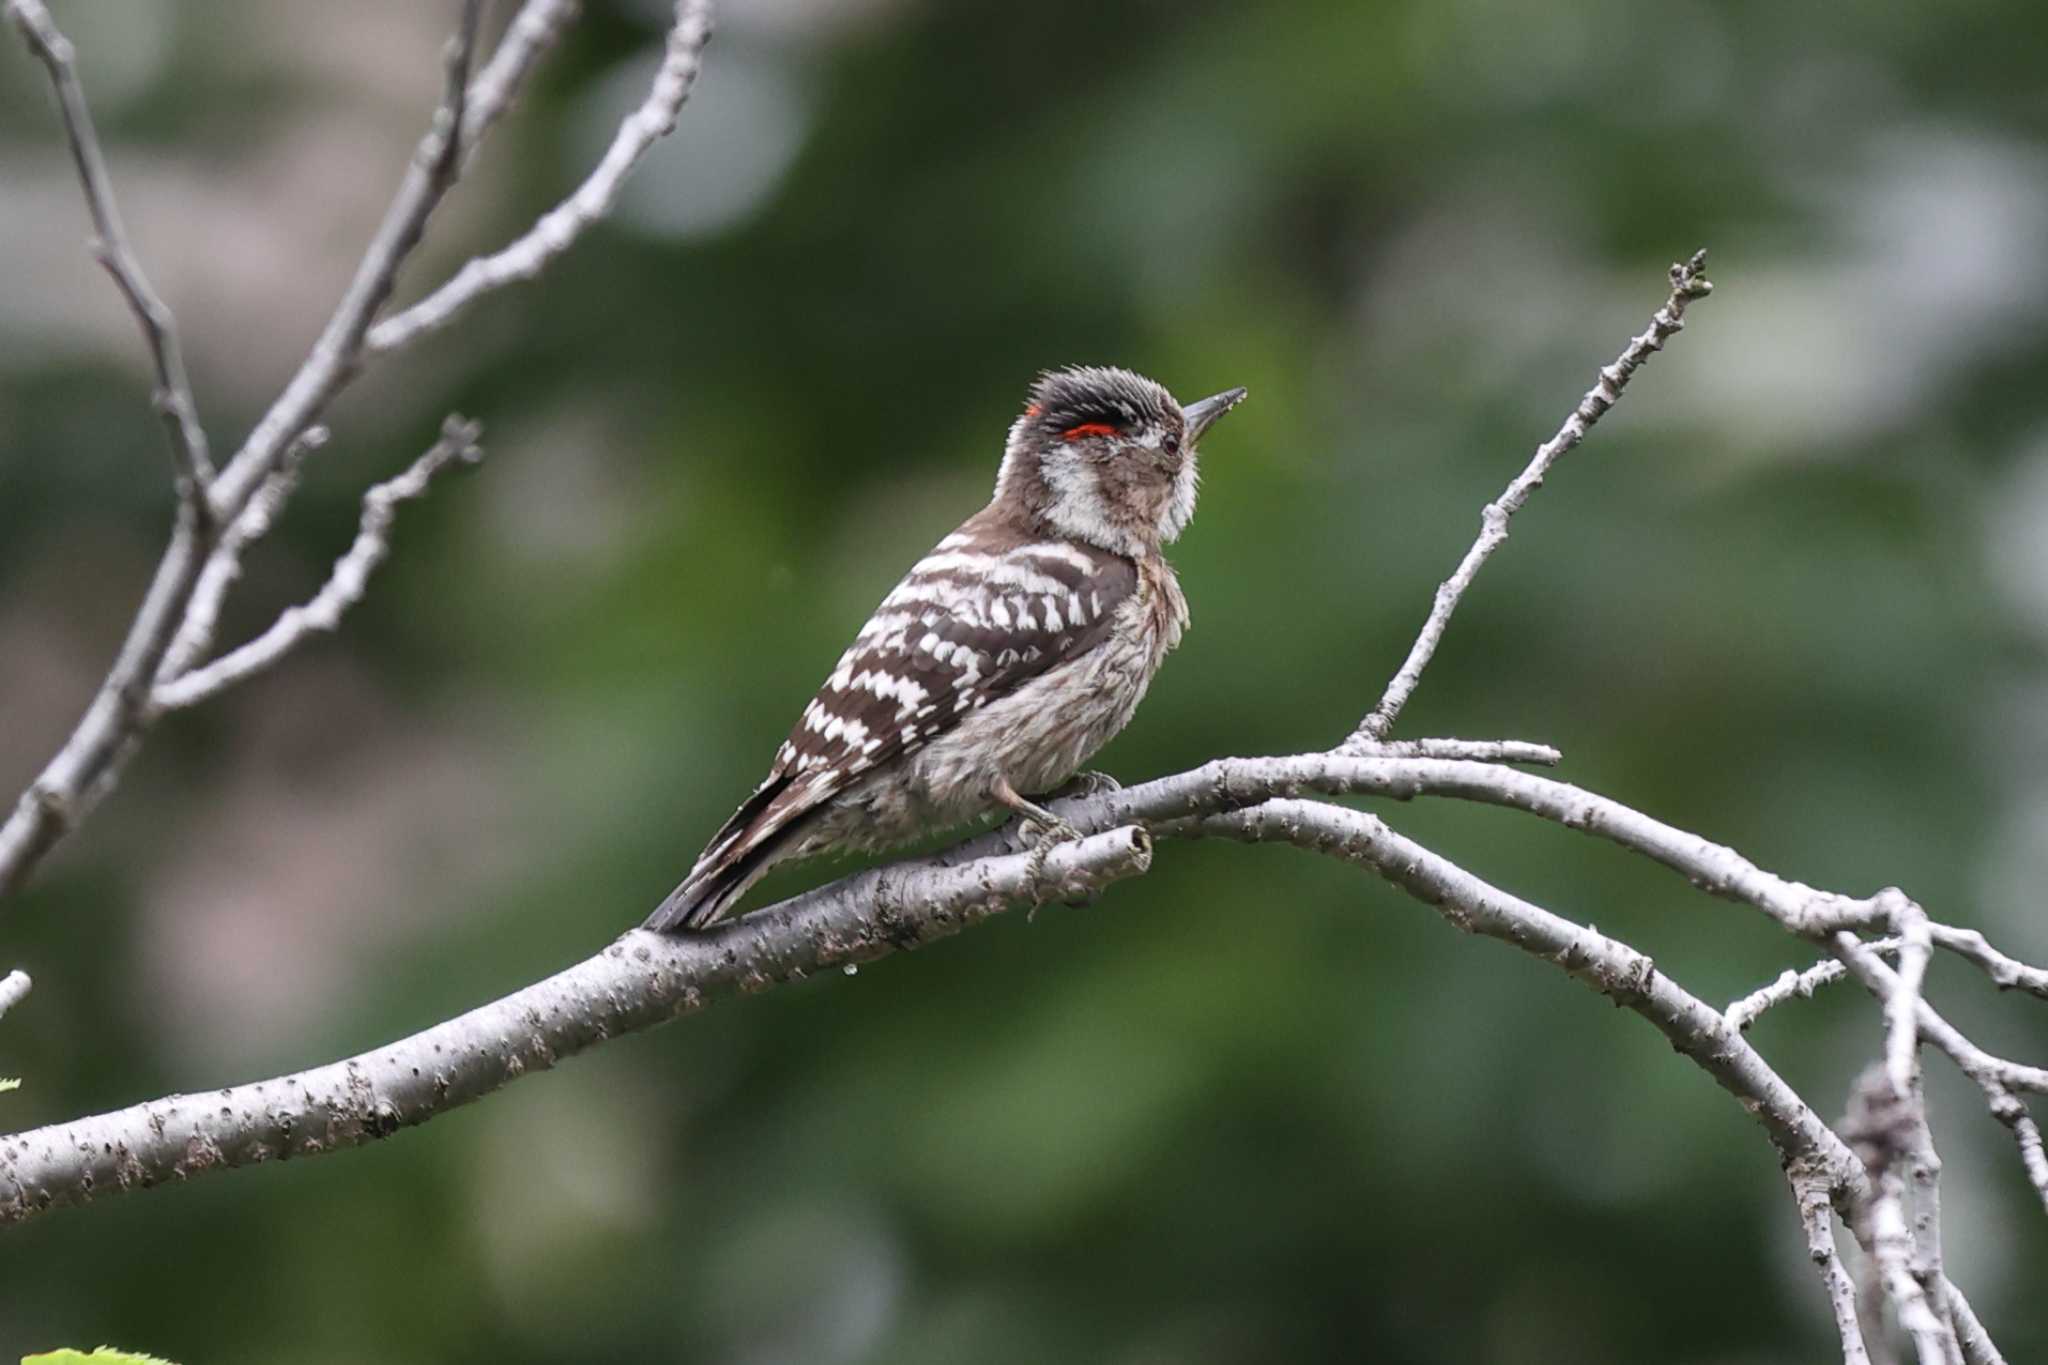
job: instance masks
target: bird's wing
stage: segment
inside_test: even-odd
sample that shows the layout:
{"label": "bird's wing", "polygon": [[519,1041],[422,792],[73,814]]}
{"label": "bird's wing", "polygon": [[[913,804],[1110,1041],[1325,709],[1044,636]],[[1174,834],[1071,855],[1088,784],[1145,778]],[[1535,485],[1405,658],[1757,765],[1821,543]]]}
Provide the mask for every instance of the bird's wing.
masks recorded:
{"label": "bird's wing", "polygon": [[769,777],[718,832],[685,880],[647,923],[649,928],[701,927],[715,921],[790,844],[806,818],[872,770],[929,742],[971,713],[1097,645],[1109,631],[1116,608],[1137,591],[1137,570],[1129,559],[1087,547],[1010,535],[969,522],[922,559],[876,609],[781,746]]}

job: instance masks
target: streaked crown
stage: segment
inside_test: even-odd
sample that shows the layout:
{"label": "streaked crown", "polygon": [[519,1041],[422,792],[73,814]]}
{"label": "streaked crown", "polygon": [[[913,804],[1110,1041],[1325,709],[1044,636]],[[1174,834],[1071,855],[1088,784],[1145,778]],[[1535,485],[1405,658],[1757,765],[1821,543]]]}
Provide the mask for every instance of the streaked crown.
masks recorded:
{"label": "streaked crown", "polygon": [[995,506],[1050,533],[1133,557],[1149,554],[1177,537],[1193,514],[1198,476],[1195,443],[1207,426],[1245,396],[1238,388],[1184,408],[1163,385],[1130,371],[1111,367],[1077,366],[1043,373],[1034,384],[1023,413],[1012,426],[995,493]]}

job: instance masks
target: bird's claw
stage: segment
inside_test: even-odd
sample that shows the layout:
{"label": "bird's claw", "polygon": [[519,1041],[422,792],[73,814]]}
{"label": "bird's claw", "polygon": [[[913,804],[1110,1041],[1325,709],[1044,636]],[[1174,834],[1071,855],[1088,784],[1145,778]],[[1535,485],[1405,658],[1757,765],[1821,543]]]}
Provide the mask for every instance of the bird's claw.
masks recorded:
{"label": "bird's claw", "polygon": [[1077,773],[1055,793],[1055,798],[1086,798],[1110,794],[1123,790],[1122,784],[1108,773],[1090,770]]}
{"label": "bird's claw", "polygon": [[1079,841],[1084,837],[1081,831],[1069,821],[1054,815],[1048,822],[1032,816],[1023,816],[1020,825],[1020,837],[1025,844],[1041,855],[1057,845]]}
{"label": "bird's claw", "polygon": [[[1049,822],[1028,815],[1020,816],[1019,837],[1029,851],[1029,880],[1033,886],[1043,886],[1047,880],[1047,864],[1050,852],[1059,845],[1077,841],[1084,837],[1077,827],[1060,817],[1051,815]],[[1077,907],[1092,903],[1094,892],[1088,891],[1085,900],[1064,900],[1066,905]],[[1041,902],[1032,904],[1026,915],[1027,922],[1034,922]]]}

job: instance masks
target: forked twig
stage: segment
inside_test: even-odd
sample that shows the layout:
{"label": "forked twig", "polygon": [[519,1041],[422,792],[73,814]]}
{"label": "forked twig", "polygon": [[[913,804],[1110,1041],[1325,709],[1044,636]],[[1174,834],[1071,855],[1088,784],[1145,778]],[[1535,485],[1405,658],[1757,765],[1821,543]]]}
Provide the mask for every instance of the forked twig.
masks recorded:
{"label": "forked twig", "polygon": [[1443,637],[1453,612],[1489,557],[1506,541],[1512,516],[1520,510],[1557,460],[1581,442],[1594,424],[1617,402],[1634,371],[1683,327],[1687,305],[1710,294],[1713,286],[1705,275],[1706,253],[1702,248],[1687,261],[1670,267],[1670,293],[1644,332],[1633,338],[1614,362],[1602,368],[1596,381],[1554,436],[1538,448],[1528,465],[1483,512],[1481,533],[1450,578],[1438,587],[1428,616],[1402,665],[1387,685],[1379,701],[1358,726],[1347,745],[1362,750],[1387,738],[1399,713],[1411,697]]}

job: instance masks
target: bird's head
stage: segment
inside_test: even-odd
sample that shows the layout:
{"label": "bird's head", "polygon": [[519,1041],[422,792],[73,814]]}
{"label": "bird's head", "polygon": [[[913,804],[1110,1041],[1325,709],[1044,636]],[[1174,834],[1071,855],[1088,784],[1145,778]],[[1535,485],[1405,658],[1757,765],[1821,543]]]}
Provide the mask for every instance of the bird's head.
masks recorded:
{"label": "bird's head", "polygon": [[1054,534],[1136,557],[1178,537],[1193,513],[1197,482],[1196,443],[1208,427],[1247,395],[1238,387],[1183,407],[1162,385],[1125,369],[1072,366],[1040,375],[1023,412],[1011,428],[995,492],[995,505]]}

